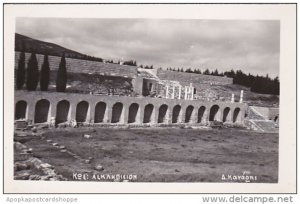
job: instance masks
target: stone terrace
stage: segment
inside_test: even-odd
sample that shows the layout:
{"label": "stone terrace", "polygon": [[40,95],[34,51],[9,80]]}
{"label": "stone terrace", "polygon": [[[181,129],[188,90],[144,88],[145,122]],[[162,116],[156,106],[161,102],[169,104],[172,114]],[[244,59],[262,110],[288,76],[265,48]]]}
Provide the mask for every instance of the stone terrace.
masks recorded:
{"label": "stone terrace", "polygon": [[[66,64],[68,73],[69,72],[77,73],[96,74],[115,76],[121,76],[131,78],[135,78],[137,75],[137,68],[138,67],[115,64],[98,62],[79,59],[66,58]],[[50,66],[50,70],[56,70],[58,69],[61,58],[62,57],[52,56],[48,56]],[[43,55],[37,54],[37,58],[39,67],[40,70],[43,62]],[[15,69],[17,68],[20,52],[15,52]],[[25,53],[26,59],[26,65],[31,54],[29,53]]]}
{"label": "stone terrace", "polygon": [[197,84],[203,84],[224,85],[231,84],[233,83],[232,78],[216,76],[205,75],[201,74],[196,74],[183,72],[171,71],[162,70],[158,70],[157,73],[157,75],[160,79],[165,80],[174,80],[179,81],[182,85],[186,85],[187,87],[190,83]]}

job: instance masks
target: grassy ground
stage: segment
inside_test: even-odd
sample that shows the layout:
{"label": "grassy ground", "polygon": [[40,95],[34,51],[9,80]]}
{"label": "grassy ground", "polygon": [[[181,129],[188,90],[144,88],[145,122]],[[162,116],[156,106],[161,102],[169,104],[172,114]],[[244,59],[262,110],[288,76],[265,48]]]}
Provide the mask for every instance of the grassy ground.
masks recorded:
{"label": "grassy ground", "polygon": [[[258,176],[256,182],[277,182],[278,174],[278,134],[257,133],[246,130],[232,129],[211,130],[167,128],[155,129],[120,129],[90,128],[71,129],[51,129],[45,133],[43,138],[30,140],[25,143],[29,148],[33,148],[33,155],[53,165],[60,174],[71,180],[74,172],[85,172],[94,173],[94,166],[100,164],[105,168],[100,174],[133,174],[137,175],[137,182],[229,182],[222,180],[222,175],[241,175],[246,171],[252,175]],[[67,149],[84,159],[93,157],[91,163],[81,162],[84,160],[77,159],[70,155],[62,152],[51,144],[45,141],[49,139],[60,145],[66,146]],[[93,136],[88,139],[82,137],[85,133]]]}

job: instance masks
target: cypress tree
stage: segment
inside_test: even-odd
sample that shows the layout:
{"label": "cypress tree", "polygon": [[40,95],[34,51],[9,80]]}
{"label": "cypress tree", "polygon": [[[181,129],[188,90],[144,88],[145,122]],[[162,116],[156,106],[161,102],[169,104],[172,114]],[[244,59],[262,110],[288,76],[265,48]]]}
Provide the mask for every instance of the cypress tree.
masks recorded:
{"label": "cypress tree", "polygon": [[40,81],[40,87],[41,91],[46,91],[48,90],[49,80],[50,69],[48,60],[48,56],[47,53],[44,57],[44,59],[41,70]]}
{"label": "cypress tree", "polygon": [[65,56],[63,53],[59,66],[59,68],[57,73],[56,84],[56,91],[59,92],[65,92],[66,88],[67,78],[66,63]]}
{"label": "cypress tree", "polygon": [[20,55],[19,62],[18,60],[17,76],[16,83],[16,87],[19,91],[20,88],[21,90],[23,86],[25,81],[25,53],[23,50]]}
{"label": "cypress tree", "polygon": [[30,58],[28,62],[27,69],[27,73],[26,86],[27,90],[32,91],[36,90],[38,84],[39,78],[38,64],[37,59],[35,53],[32,53]]}

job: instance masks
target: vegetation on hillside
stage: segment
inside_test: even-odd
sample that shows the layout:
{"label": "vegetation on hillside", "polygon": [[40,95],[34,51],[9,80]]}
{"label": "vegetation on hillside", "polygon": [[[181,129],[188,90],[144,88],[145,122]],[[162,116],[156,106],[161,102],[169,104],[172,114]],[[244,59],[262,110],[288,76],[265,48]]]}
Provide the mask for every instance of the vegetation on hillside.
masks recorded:
{"label": "vegetation on hillside", "polygon": [[56,84],[56,91],[59,92],[65,92],[66,88],[67,80],[67,76],[66,63],[65,56],[64,53],[61,59],[61,63],[60,61],[59,68],[57,73]]}
{"label": "vegetation on hillside", "polygon": [[34,39],[17,33],[15,33],[15,51],[34,53],[38,54],[56,56],[60,56],[64,53],[66,57],[71,58],[79,59],[102,62],[103,60],[102,58],[96,57],[91,56],[74,51],[55,44]]}
{"label": "vegetation on hillside", "polygon": [[[16,85],[16,89],[22,89],[25,80],[25,59],[24,52],[34,53],[46,55],[61,56],[64,54],[64,57],[87,60],[103,62],[102,58],[95,57],[79,53],[52,43],[45,42],[33,39],[16,33],[15,36],[15,51],[21,51],[21,55],[20,59],[18,63]],[[191,68],[186,69],[182,68],[167,68],[167,70],[173,71],[216,76],[226,76],[232,78],[234,84],[242,85],[250,88],[252,92],[267,94],[279,95],[280,87],[279,77],[272,79],[267,75],[265,76],[255,76],[251,74],[246,74],[239,70],[236,71],[232,70],[224,72],[220,72],[216,69],[212,71],[208,69],[201,71],[200,69],[196,69],[192,70]],[[47,76],[44,76],[44,72],[42,70],[41,75],[40,84],[43,80],[46,85],[41,85],[41,89],[47,90],[46,86],[47,82]],[[123,65],[133,66],[137,66],[137,62],[134,60],[123,61]],[[38,77],[38,72],[33,71],[37,76],[27,76],[27,77],[35,79],[31,82],[26,82],[35,84]],[[146,69],[154,69],[153,65],[142,65],[141,63],[138,67]],[[115,64],[121,64],[120,61],[116,62],[112,60],[107,60],[104,62]],[[29,85],[30,88],[27,87],[27,89],[36,89],[36,85]],[[58,77],[64,78],[66,74],[62,71],[62,76]],[[57,89],[61,90],[66,90],[63,86]],[[61,81],[60,83],[65,84]],[[29,72],[33,70],[29,70]]]}
{"label": "vegetation on hillside", "polygon": [[39,75],[38,64],[37,59],[35,53],[32,53],[30,58],[28,62],[27,69],[27,73],[26,86],[27,90],[31,91],[35,91],[37,87],[39,80]]}
{"label": "vegetation on hillside", "polygon": [[25,71],[26,73],[25,66],[25,52],[21,52],[19,61],[18,62],[16,81],[16,87],[18,90],[23,88],[23,86],[25,82]]}
{"label": "vegetation on hillside", "polygon": [[206,71],[201,72],[201,70],[197,69],[191,70],[193,69],[189,68],[185,70],[182,67],[181,69],[177,68],[167,68],[167,70],[172,71],[191,73],[196,74],[200,74],[216,76],[224,76],[228,77],[233,78],[233,84],[243,85],[244,86],[249,87],[252,92],[254,92],[264,94],[268,94],[279,95],[280,89],[280,84],[278,76],[273,79],[271,79],[268,75],[264,76],[263,76],[248,74],[243,73],[243,71],[239,70],[236,71],[232,70],[224,72],[219,72],[216,68],[213,72],[208,69],[204,70]]}
{"label": "vegetation on hillside", "polygon": [[48,59],[48,55],[44,55],[44,59],[43,64],[41,69],[40,80],[40,87],[41,91],[46,91],[48,90],[50,70]]}

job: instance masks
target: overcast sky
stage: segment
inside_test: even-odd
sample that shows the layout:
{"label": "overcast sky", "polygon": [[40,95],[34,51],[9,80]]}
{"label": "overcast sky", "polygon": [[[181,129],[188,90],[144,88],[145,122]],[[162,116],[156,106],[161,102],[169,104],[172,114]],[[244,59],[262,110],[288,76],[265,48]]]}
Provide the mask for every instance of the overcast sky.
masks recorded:
{"label": "overcast sky", "polygon": [[134,59],[140,64],[154,65],[156,68],[160,67],[195,68],[203,70],[207,68],[212,70],[217,68],[220,71],[226,71],[232,69],[240,69],[247,73],[263,75],[269,74],[269,76],[274,77],[279,75],[280,35],[280,25],[279,21],[228,20],[193,20],[137,19],[82,19],[18,18],[16,25],[16,32],[39,40],[51,42],[82,53],[107,59],[119,60],[120,59],[127,60]]}

